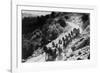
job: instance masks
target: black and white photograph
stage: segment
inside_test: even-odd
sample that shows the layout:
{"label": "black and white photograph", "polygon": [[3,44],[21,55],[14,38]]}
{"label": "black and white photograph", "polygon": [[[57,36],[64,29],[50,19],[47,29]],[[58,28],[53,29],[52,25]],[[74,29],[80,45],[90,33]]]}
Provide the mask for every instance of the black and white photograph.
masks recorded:
{"label": "black and white photograph", "polygon": [[53,11],[49,11],[31,10],[22,10],[21,13],[22,31],[22,63],[27,63],[42,62],[59,61],[71,61],[86,60],[90,60],[90,25],[90,13],[86,13],[72,12],[67,12]]}

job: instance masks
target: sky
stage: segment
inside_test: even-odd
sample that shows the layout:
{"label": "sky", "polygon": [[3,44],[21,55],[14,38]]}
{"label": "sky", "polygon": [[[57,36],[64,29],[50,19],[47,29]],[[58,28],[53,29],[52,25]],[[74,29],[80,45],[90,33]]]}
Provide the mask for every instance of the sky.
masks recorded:
{"label": "sky", "polygon": [[44,15],[51,14],[51,12],[45,11],[40,11],[28,10],[23,10],[22,13],[22,18],[27,17],[32,17]]}

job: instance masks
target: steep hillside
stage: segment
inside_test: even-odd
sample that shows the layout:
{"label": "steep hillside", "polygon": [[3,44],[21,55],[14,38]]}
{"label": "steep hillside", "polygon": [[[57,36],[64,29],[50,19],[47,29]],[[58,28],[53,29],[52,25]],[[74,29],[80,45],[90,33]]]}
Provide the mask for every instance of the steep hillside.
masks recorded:
{"label": "steep hillside", "polygon": [[[75,13],[57,12],[53,12],[50,14],[45,16],[37,17],[33,18],[37,21],[35,21],[32,19],[29,20],[29,24],[33,24],[32,25],[28,27],[31,27],[31,30],[30,28],[26,28],[22,30],[28,29],[30,30],[24,33],[24,32],[23,33],[23,57],[22,62],[29,62],[51,61],[58,61],[75,60],[79,60],[79,58],[83,60],[85,59],[89,59],[90,53],[90,35],[90,29],[89,18],[89,14],[81,13]],[[26,24],[26,22],[24,22],[23,25]],[[34,28],[34,24],[36,25]],[[26,27],[26,26],[27,25],[23,26]],[[81,51],[81,55],[80,53]]]}

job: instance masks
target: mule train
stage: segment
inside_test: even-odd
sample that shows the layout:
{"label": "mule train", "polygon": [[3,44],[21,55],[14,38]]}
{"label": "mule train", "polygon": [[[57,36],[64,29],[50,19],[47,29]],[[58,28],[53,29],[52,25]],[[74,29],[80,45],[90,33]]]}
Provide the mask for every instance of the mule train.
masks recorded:
{"label": "mule train", "polygon": [[[64,36],[63,36],[59,38],[58,36],[58,38],[47,45],[43,47],[43,49],[46,55],[45,60],[48,61],[53,61],[58,59],[56,58],[60,56],[65,53],[64,52],[64,51],[69,43],[74,39],[78,37],[80,35],[80,31],[79,28],[75,28],[68,33],[64,33]],[[73,48],[72,47],[72,49],[73,49]]]}

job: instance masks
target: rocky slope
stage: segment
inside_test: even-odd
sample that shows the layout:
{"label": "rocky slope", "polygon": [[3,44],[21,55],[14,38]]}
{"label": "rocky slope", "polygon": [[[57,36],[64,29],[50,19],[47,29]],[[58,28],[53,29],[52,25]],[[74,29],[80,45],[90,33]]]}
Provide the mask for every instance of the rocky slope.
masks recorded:
{"label": "rocky slope", "polygon": [[[23,49],[27,48],[26,52],[29,53],[29,52],[31,53],[30,55],[28,54],[26,58],[24,56],[23,60],[22,58],[23,62],[36,62],[53,61],[59,61],[76,60],[81,60],[90,59],[90,31],[89,18],[88,20],[89,15],[88,14],[78,13],[64,13],[60,12],[56,13],[57,12],[53,13],[52,12],[52,16],[50,15],[48,19],[47,18],[43,26],[41,27],[43,28],[39,28],[34,31],[29,35],[31,36],[30,38],[26,40],[25,36],[24,35],[23,45]],[[85,19],[86,18],[88,19]]]}

